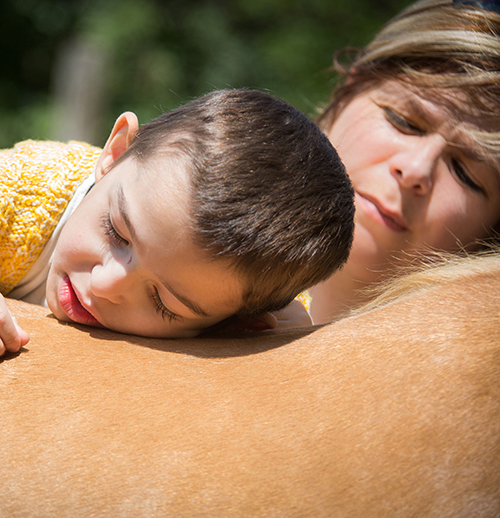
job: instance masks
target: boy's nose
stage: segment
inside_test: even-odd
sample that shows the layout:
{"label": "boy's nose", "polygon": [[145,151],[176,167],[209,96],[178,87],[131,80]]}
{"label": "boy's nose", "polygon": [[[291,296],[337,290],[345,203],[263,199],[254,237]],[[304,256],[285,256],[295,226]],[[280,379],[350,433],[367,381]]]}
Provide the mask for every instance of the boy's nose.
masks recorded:
{"label": "boy's nose", "polygon": [[107,299],[114,303],[120,303],[132,290],[133,274],[125,265],[113,258],[111,258],[104,263],[97,265],[92,269],[91,286],[92,293],[97,297]]}
{"label": "boy's nose", "polygon": [[424,196],[430,193],[432,189],[436,167],[443,151],[445,141],[440,135],[433,135],[425,138],[416,139],[401,152],[394,156],[391,166],[391,173],[398,181],[401,186],[412,191],[418,195]]}

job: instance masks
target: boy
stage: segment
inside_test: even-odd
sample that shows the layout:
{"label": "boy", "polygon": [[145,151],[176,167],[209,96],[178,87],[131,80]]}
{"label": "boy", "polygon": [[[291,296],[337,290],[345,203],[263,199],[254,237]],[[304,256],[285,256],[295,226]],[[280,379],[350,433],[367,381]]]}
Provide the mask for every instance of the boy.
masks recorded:
{"label": "boy", "polygon": [[[316,125],[293,107],[263,92],[244,90],[224,90],[209,94],[161,116],[139,129],[136,116],[129,112],[120,115],[102,152],[81,144],[30,143],[35,149],[20,152],[21,158],[9,158],[16,149],[7,152],[7,165],[2,167],[2,213],[9,216],[0,227],[0,279],[4,295],[46,304],[58,319],[149,337],[189,337],[233,315],[254,317],[287,306],[299,292],[328,277],[346,261],[352,241],[354,209],[352,188],[338,155]],[[60,145],[64,159],[42,154],[41,170],[61,161],[64,180],[90,168],[96,175],[84,179],[62,216],[54,209],[60,197],[60,177],[47,179],[42,187],[50,187],[46,205],[56,214],[50,233],[56,227],[47,245],[45,233],[23,221],[34,214],[40,217],[39,196],[28,204],[27,214],[16,215],[16,211],[29,189],[19,171],[33,171],[33,154],[43,146]],[[0,351],[16,351],[30,339],[10,315],[2,298],[0,302]],[[20,247],[8,247],[18,219],[26,226]],[[75,165],[68,157],[67,146],[83,146]],[[45,245],[35,262],[30,253],[33,239]],[[23,278],[16,280],[16,286],[5,285],[20,267]],[[19,199],[14,211],[10,202],[14,193]],[[16,186],[12,188],[12,178],[21,178]],[[48,215],[40,225],[46,231]]]}

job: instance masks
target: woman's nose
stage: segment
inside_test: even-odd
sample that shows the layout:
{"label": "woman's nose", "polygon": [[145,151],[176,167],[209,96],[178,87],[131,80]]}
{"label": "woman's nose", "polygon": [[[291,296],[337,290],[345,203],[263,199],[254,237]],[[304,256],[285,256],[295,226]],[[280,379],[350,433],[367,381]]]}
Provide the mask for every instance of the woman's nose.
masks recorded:
{"label": "woman's nose", "polygon": [[107,299],[114,303],[119,303],[132,291],[133,273],[131,269],[125,264],[112,257],[101,264],[96,265],[92,270],[91,285],[91,292],[97,297]]}
{"label": "woman's nose", "polygon": [[401,186],[412,191],[416,194],[424,196],[430,193],[433,185],[436,167],[441,156],[445,142],[438,134],[426,137],[414,138],[411,143],[406,143],[405,149],[394,156],[391,165],[391,173],[398,181]]}

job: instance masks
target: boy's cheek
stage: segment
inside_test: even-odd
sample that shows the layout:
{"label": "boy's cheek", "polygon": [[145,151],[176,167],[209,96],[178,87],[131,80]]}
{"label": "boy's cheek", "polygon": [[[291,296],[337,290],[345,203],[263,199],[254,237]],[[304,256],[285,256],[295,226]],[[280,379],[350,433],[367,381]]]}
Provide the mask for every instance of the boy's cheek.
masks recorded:
{"label": "boy's cheek", "polygon": [[80,263],[89,261],[93,257],[95,257],[99,250],[103,249],[104,234],[102,236],[95,231],[78,229],[71,226],[65,228],[59,239],[58,243],[54,252],[53,262],[65,264],[72,262]]}

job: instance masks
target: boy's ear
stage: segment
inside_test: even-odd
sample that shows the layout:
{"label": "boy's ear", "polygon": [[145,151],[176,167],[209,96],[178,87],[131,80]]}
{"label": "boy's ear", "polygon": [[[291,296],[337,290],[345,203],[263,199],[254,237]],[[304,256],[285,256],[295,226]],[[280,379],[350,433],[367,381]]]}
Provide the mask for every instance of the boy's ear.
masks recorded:
{"label": "boy's ear", "polygon": [[204,331],[204,333],[221,335],[228,334],[241,333],[251,331],[262,331],[275,328],[278,322],[277,318],[271,313],[265,313],[255,317],[242,317],[234,316],[216,324]]}
{"label": "boy's ear", "polygon": [[122,155],[129,146],[139,127],[138,118],[133,112],[125,112],[119,116],[114,125],[111,133],[98,160],[96,168],[96,183],[104,176],[111,165],[118,157]]}
{"label": "boy's ear", "polygon": [[277,327],[278,321],[275,315],[269,312],[261,314],[257,317],[251,318],[247,318],[244,323],[244,327],[248,330],[256,331],[260,331],[268,329],[273,329]]}

